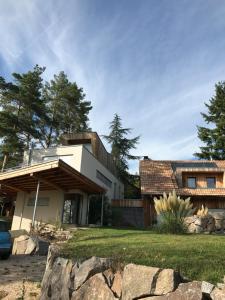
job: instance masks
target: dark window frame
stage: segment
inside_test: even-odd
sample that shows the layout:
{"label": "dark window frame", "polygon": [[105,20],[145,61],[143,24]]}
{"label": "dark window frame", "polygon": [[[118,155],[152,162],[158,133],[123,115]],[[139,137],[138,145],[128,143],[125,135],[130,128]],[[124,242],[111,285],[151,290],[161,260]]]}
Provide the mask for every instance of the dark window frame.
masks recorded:
{"label": "dark window frame", "polygon": [[[191,189],[196,189],[197,187],[197,177],[192,176],[188,176],[190,177],[187,177],[187,187]],[[189,185],[189,179],[194,179],[195,181],[195,186],[194,187]]]}
{"label": "dark window frame", "polygon": [[[210,176],[206,177],[206,185],[208,189],[212,189],[216,188],[216,177],[214,176]],[[214,186],[212,187],[211,188],[208,184],[208,179],[213,179],[214,181]]]}
{"label": "dark window frame", "polygon": [[103,174],[98,170],[96,170],[96,178],[97,178],[102,182],[108,187],[111,188],[112,186],[112,181],[109,179]]}

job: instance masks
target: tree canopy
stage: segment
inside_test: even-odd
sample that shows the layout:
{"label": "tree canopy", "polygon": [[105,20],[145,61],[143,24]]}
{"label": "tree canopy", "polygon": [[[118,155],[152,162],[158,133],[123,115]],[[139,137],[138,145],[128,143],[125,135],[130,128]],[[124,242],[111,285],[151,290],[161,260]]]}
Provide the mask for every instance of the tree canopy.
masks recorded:
{"label": "tree canopy", "polygon": [[206,159],[225,160],[225,82],[220,82],[215,85],[215,94],[209,101],[209,103],[205,103],[207,109],[207,113],[201,113],[205,121],[209,126],[208,127],[204,127],[198,126],[198,137],[205,145],[200,147],[200,152],[194,155],[201,159]]}
{"label": "tree canopy", "polygon": [[133,149],[136,149],[136,145],[137,145],[140,137],[139,136],[132,138],[128,138],[128,134],[131,132],[131,128],[123,128],[122,124],[122,120],[118,114],[115,114],[113,119],[110,123],[110,128],[109,126],[110,131],[109,135],[104,135],[104,137],[111,147],[111,153],[115,162],[119,176],[123,181],[128,179],[129,176],[128,171],[129,167],[128,166],[128,160],[134,160],[139,158],[138,156],[134,156],[129,152]]}
{"label": "tree canopy", "polygon": [[82,88],[79,88],[75,82],[70,82],[66,74],[61,72],[48,82],[43,82],[43,74],[46,69],[37,65],[32,70],[22,74],[16,73],[12,74],[12,82],[8,82],[2,77],[0,77],[0,158],[4,168],[6,164],[10,167],[15,165],[22,161],[22,154],[24,150],[38,146],[45,148],[58,144],[62,133],[80,132],[89,129],[88,124],[88,115],[91,108],[91,102],[85,100],[85,95]]}

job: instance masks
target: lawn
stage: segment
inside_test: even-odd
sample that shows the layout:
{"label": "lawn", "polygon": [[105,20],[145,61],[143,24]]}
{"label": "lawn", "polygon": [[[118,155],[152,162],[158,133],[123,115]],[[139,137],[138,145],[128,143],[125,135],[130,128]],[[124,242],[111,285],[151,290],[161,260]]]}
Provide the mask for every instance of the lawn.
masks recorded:
{"label": "lawn", "polygon": [[73,238],[64,246],[63,252],[65,256],[81,258],[93,256],[106,257],[111,257],[125,263],[129,262],[151,266],[155,266],[163,268],[172,268],[180,271],[182,275],[194,280],[205,280],[213,283],[220,282],[225,274],[225,236],[211,235],[187,235],[176,235],[158,234],[152,231],[144,230],[139,230],[107,228],[93,228],[95,229],[80,230],[76,231]]}

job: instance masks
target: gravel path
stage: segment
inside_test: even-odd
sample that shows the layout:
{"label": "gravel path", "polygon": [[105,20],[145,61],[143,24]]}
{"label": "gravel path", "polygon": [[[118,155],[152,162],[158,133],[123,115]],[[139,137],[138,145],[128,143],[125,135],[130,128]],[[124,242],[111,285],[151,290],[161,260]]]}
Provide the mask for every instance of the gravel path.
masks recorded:
{"label": "gravel path", "polygon": [[24,299],[29,300],[38,299],[40,291],[40,284],[44,273],[46,262],[46,257],[37,256],[21,255],[13,255],[7,260],[0,260],[0,299],[9,300]]}

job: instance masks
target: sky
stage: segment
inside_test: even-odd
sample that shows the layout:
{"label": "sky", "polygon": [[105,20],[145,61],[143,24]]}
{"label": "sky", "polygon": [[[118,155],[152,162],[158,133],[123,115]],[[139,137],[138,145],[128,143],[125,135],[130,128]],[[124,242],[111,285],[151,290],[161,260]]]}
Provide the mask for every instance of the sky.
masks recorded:
{"label": "sky", "polygon": [[[46,67],[45,77],[47,81],[62,70],[67,73],[71,81],[76,81],[79,87],[83,87],[87,100],[91,100],[93,108],[90,114],[90,127],[100,135],[108,133],[109,123],[116,112],[121,116],[124,127],[133,128],[131,136],[141,135],[140,142],[133,154],[142,156],[147,155],[152,159],[191,159],[200,146],[196,126],[205,124],[200,114],[206,110],[204,103],[213,96],[215,83],[225,79],[225,0],[219,0],[78,0],[6,0],[0,0],[0,75],[10,80],[11,72],[26,72],[38,64]],[[138,171],[138,162],[130,162],[131,173]]]}

